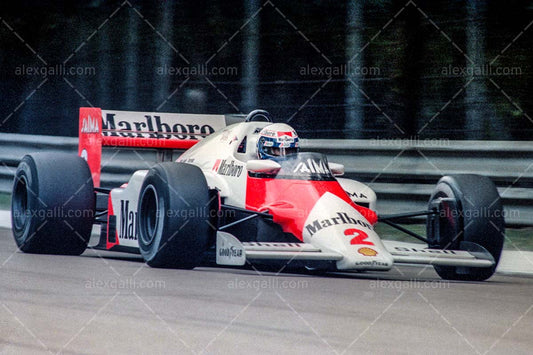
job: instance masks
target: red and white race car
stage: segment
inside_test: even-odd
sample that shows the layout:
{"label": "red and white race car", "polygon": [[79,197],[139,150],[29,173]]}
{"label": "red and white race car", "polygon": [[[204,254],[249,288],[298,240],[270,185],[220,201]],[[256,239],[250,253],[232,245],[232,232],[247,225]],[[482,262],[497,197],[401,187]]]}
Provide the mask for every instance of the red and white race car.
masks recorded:
{"label": "red and white race car", "polygon": [[[481,280],[489,278],[494,272],[502,251],[504,224],[501,201],[494,184],[486,177],[475,175],[456,175],[442,177],[431,196],[427,210],[379,217],[376,212],[376,194],[365,184],[341,177],[345,171],[342,165],[328,162],[323,154],[298,151],[298,136],[288,124],[273,124],[267,111],[257,110],[245,116],[204,115],[109,111],[96,108],[80,108],[79,156],[60,153],[43,152],[25,155],[16,171],[12,199],[12,229],[18,248],[27,253],[82,254],[87,248],[93,224],[101,224],[100,242],[92,248],[141,254],[148,265],[156,267],[195,268],[211,256],[218,265],[242,266],[249,263],[298,265],[310,269],[347,271],[388,270],[396,263],[431,264],[444,279]],[[144,170],[137,170],[126,183],[113,188],[99,188],[103,146],[158,149],[159,162]],[[429,244],[427,248],[382,240],[373,227],[379,220]],[[397,224],[401,219],[427,215],[427,237],[421,236]],[[175,150],[185,150],[175,161],[172,156]]]}

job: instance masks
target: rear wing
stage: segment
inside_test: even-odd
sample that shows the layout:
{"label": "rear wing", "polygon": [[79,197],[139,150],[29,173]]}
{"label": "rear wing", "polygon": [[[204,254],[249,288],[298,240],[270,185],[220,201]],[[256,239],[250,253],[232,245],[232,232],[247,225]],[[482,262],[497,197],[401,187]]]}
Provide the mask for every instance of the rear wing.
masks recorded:
{"label": "rear wing", "polygon": [[205,137],[224,128],[228,125],[243,120],[245,116],[237,115],[183,114],[179,113],[144,112],[105,110],[98,108],[81,107],[79,114],[79,142],[78,155],[84,158],[88,163],[95,187],[100,186],[101,159],[103,146],[161,149],[188,149]]}

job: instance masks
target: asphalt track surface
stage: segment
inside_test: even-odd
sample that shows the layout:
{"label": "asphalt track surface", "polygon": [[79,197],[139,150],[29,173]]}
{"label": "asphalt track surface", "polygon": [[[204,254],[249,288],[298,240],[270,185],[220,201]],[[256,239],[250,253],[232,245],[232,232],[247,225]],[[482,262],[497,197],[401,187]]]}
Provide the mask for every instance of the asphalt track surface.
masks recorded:
{"label": "asphalt track surface", "polygon": [[504,276],[495,276],[487,282],[466,283],[441,281],[431,268],[401,267],[386,273],[311,275],[202,267],[192,270],[176,270],[154,269],[144,265],[140,256],[88,250],[80,257],[23,254],[18,251],[8,229],[0,229],[0,353],[131,354],[143,353],[198,354],[258,353],[265,354],[391,353],[494,354],[531,354],[533,350],[533,278]]}

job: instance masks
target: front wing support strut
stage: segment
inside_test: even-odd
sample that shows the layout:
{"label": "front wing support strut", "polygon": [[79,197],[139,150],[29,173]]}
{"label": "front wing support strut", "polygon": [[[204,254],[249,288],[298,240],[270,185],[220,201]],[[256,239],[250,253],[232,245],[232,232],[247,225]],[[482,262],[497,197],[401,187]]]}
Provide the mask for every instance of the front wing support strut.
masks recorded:
{"label": "front wing support strut", "polygon": [[380,216],[378,217],[378,221],[382,222],[415,238],[419,240],[429,244],[427,238],[420,235],[401,226],[393,221],[402,219],[407,218],[421,216],[428,216],[438,214],[438,211],[434,210],[432,211],[424,211],[405,213],[401,214]]}

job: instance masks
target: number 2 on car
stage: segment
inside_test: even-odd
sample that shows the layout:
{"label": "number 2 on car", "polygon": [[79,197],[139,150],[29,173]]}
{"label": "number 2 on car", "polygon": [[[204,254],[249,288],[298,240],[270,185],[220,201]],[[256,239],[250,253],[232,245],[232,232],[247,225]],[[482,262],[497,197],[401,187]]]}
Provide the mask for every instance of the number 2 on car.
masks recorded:
{"label": "number 2 on car", "polygon": [[344,235],[349,236],[353,236],[353,237],[350,241],[351,246],[352,245],[374,245],[374,243],[365,240],[369,237],[368,236],[364,231],[357,229],[351,228],[344,231]]}

